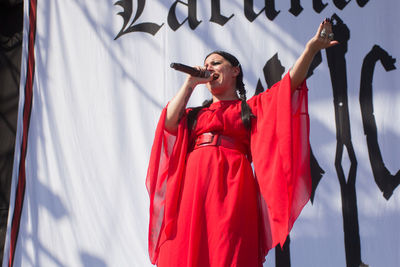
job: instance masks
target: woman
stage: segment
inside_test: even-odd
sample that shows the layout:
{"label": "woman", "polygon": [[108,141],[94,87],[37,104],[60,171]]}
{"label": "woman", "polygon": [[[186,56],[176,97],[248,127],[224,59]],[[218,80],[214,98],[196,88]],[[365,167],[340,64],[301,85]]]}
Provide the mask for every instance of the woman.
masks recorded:
{"label": "woman", "polygon": [[[204,67],[197,67],[212,74],[207,78],[188,76],[180,90],[163,111],[156,132],[146,182],[151,201],[150,206],[149,251],[152,263],[160,266],[197,266],[201,267],[244,266],[261,266],[268,251],[279,243],[283,244],[302,208],[308,201],[311,189],[309,169],[309,155],[306,75],[313,58],[319,50],[335,45],[330,20],[326,19],[321,24],[315,36],[308,42],[304,51],[288,74],[270,89],[246,101],[242,69],[237,59],[229,53],[217,51],[206,56]],[[196,85],[205,83],[213,98],[201,107],[186,110],[187,102]]]}

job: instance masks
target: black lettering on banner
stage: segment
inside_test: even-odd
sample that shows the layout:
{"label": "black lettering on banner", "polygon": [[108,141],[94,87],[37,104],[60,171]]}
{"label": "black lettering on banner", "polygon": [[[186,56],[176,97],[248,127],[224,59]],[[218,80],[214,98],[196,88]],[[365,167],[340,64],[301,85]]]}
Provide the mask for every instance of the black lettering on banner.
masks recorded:
{"label": "black lettering on banner", "polygon": [[273,21],[280,12],[275,9],[275,0],[265,0],[265,10],[264,10],[266,15],[269,20]]}
{"label": "black lettering on banner", "polygon": [[229,18],[221,14],[220,7],[220,0],[211,0],[211,16],[210,21],[218,24],[222,26],[228,22],[234,15],[233,13]]}
{"label": "black lettering on banner", "polygon": [[[348,104],[347,83],[347,74],[345,54],[347,53],[347,45],[350,38],[350,30],[335,13],[332,17],[332,29],[339,44],[326,50],[327,57],[330,73],[333,92],[335,116],[337,145],[336,147],[335,166],[340,186],[342,203],[342,210],[346,259],[347,267],[359,266],[362,264],[361,257],[361,250],[359,230],[357,201],[356,190],[356,180],[357,162],[355,152],[352,144]],[[346,147],[350,162],[350,167],[347,178],[342,166],[342,159],[344,151]]]}
{"label": "black lettering on banner", "polygon": [[[273,21],[280,12],[275,9],[275,0],[265,0],[265,7],[258,12],[260,13],[255,13],[254,8],[254,1],[252,0],[244,0],[244,13],[246,18],[251,22],[253,22],[264,10],[264,12],[266,16],[269,20]],[[295,9],[292,10],[295,12]]]}
{"label": "black lettering on banner", "polygon": [[290,7],[289,12],[293,14],[293,15],[297,17],[303,10],[303,8],[300,3],[300,0],[291,0],[291,9]]}
{"label": "black lettering on banner", "polygon": [[311,146],[310,147],[310,165],[312,184],[312,189],[310,199],[311,203],[314,204],[314,200],[316,189],[325,172],[321,167],[318,162],[313,153]]}
{"label": "black lettering on banner", "polygon": [[383,66],[386,71],[390,71],[396,69],[395,64],[396,59],[392,58],[388,53],[379,46],[375,45],[372,49],[366,56],[364,59],[361,74],[360,94],[359,98],[363,124],[364,132],[366,136],[368,150],[370,162],[375,181],[377,185],[383,194],[384,197],[387,201],[392,195],[394,190],[400,183],[400,170],[394,175],[391,174],[384,164],[378,141],[378,135],[375,117],[374,118],[373,101],[373,89],[372,84],[376,62],[380,60]]}
{"label": "black lettering on banner", "polygon": [[132,0],[120,0],[114,4],[123,7],[123,11],[118,13],[118,15],[122,16],[123,20],[123,25],[120,31],[117,35],[114,40],[118,39],[118,38],[127,33],[134,32],[145,32],[154,35],[158,32],[158,30],[163,26],[164,22],[160,25],[153,23],[147,22],[143,23],[135,24],[138,19],[141,15],[144,9],[145,5],[145,0],[137,0],[137,10],[134,18],[130,25],[126,28],[127,25],[132,15]]}
{"label": "black lettering on banner", "polygon": [[333,0],[334,5],[341,10],[343,10],[346,6],[351,0],[345,1],[347,0]]}
{"label": "black lettering on banner", "polygon": [[307,79],[311,76],[313,75],[313,71],[322,63],[322,55],[320,50],[314,57],[313,60],[310,65],[307,75]]}
{"label": "black lettering on banner", "polygon": [[[310,165],[312,184],[312,189],[310,199],[311,202],[314,203],[314,200],[316,189],[325,172],[321,167],[318,162],[313,153],[311,146],[310,147]],[[313,62],[312,60],[307,76],[307,80],[310,76],[312,76],[314,71],[322,62],[322,55],[320,51],[314,56]]]}
{"label": "black lettering on banner", "polygon": [[257,13],[254,12],[253,1],[254,0],[245,0],[244,3],[244,14],[247,19],[251,22],[253,22],[265,9],[265,7],[262,9]]}
{"label": "black lettering on banner", "polygon": [[[137,23],[137,21],[144,11],[146,0],[137,0],[137,10],[135,16],[128,27],[128,24],[132,15],[132,2],[135,0],[119,0],[114,4],[122,7],[123,11],[118,13],[123,19],[123,25],[120,31],[114,39],[115,40],[127,33],[142,32],[155,35],[164,24],[158,24],[151,22]],[[197,19],[197,0],[187,0],[187,3],[182,1],[177,0],[171,5],[167,17],[168,26],[174,31],[178,30],[187,20],[191,30],[195,30],[202,21]],[[257,14],[254,10],[254,0],[244,0],[244,16],[249,22],[253,22],[263,11],[267,18],[272,21],[277,17],[280,12],[275,9],[275,0],[264,0],[265,6]],[[211,0],[211,11],[210,22],[216,23],[223,26],[235,15],[233,14],[227,17],[221,14],[220,5],[220,0]],[[176,8],[178,4],[182,4],[188,7],[188,16],[181,22],[178,21]],[[291,7],[288,11],[297,17],[303,10],[299,0],[291,0]],[[323,0],[313,0],[313,8],[315,12],[320,13],[329,4],[321,2]],[[333,0],[335,6],[342,10],[344,9],[351,0]],[[370,0],[357,0],[357,2],[360,7],[364,7]]]}
{"label": "black lettering on banner", "polygon": [[278,267],[291,267],[290,250],[290,235],[289,234],[282,248],[280,244],[278,244],[275,250],[275,266]]}
{"label": "black lettering on banner", "polygon": [[[188,3],[187,3],[180,1],[175,1],[174,3],[170,8],[168,15],[168,24],[173,31],[175,31],[181,27],[187,20],[189,24],[189,25],[192,30],[196,29],[197,27],[201,22],[202,21],[197,20],[197,6],[196,4],[197,0],[188,0]],[[179,23],[179,22],[176,15],[176,7],[178,3],[182,4],[188,7],[188,17],[181,23]]]}
{"label": "black lettering on banner", "polygon": [[357,0],[357,4],[361,7],[363,7],[367,4],[369,0]]}
{"label": "black lettering on banner", "polygon": [[313,8],[317,13],[321,13],[324,8],[325,10],[325,7],[329,4],[325,3],[322,3],[322,0],[313,0]]}
{"label": "black lettering on banner", "polygon": [[285,67],[283,66],[282,66],[281,62],[278,57],[278,56],[277,52],[270,60],[268,60],[263,69],[263,72],[266,83],[268,88],[272,87],[274,84],[281,80],[283,75],[285,71]]}

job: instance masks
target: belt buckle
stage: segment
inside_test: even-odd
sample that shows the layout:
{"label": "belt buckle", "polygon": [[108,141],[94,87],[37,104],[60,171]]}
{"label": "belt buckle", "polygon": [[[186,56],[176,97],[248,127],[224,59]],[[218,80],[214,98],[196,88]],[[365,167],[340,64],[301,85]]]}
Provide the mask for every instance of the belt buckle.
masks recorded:
{"label": "belt buckle", "polygon": [[213,146],[218,145],[219,135],[208,132],[206,133],[204,133],[197,137],[195,147],[209,146]]}

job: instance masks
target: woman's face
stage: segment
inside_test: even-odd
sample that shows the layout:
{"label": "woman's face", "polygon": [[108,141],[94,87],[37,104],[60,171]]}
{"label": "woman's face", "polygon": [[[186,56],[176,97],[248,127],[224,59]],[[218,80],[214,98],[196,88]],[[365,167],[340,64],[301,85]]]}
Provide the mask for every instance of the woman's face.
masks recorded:
{"label": "woman's face", "polygon": [[239,67],[232,66],[230,62],[223,57],[218,54],[210,54],[206,59],[204,64],[206,69],[210,72],[214,79],[206,84],[207,87],[212,94],[216,96],[227,95],[236,95],[236,78],[240,72]]}

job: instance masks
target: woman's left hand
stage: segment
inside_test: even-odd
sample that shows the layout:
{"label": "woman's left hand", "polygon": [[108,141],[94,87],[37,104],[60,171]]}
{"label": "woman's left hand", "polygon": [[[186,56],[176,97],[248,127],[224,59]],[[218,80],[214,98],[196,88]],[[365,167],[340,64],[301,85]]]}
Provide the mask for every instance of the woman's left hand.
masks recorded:
{"label": "woman's left hand", "polygon": [[307,42],[307,46],[312,52],[316,53],[320,50],[331,47],[335,45],[339,44],[339,42],[334,40],[334,35],[332,31],[332,25],[329,19],[327,17],[320,25],[314,37]]}
{"label": "woman's left hand", "polygon": [[331,47],[335,45],[339,44],[339,42],[334,40],[334,36],[332,30],[332,25],[329,19],[325,19],[320,25],[318,29],[316,34],[307,42],[306,48],[300,56],[290,71],[291,83],[291,88],[292,92],[303,82],[306,77],[311,63],[314,57],[320,50]]}

